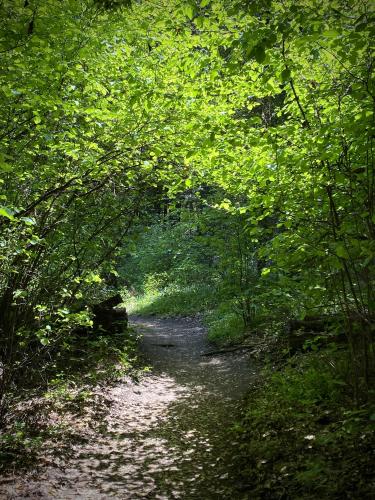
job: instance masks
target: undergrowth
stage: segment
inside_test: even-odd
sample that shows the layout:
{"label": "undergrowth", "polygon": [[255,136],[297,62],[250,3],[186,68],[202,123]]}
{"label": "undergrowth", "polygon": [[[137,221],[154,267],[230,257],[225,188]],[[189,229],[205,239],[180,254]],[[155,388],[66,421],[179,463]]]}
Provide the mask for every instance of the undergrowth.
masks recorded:
{"label": "undergrowth", "polygon": [[137,333],[130,329],[121,333],[100,335],[86,333],[73,336],[66,348],[29,379],[17,392],[11,393],[6,419],[0,433],[0,471],[7,472],[15,468],[19,469],[34,466],[43,454],[44,459],[54,450],[59,449],[59,455],[69,454],[72,442],[81,439],[79,432],[75,432],[68,422],[73,418],[83,420],[88,414],[100,416],[94,420],[101,422],[107,407],[100,387],[105,387],[125,376],[130,376],[137,379],[144,369],[138,360],[136,351]]}
{"label": "undergrowth", "polygon": [[236,466],[240,473],[239,498],[270,499],[309,499],[374,498],[375,486],[373,473],[375,416],[374,393],[370,393],[371,401],[363,401],[362,405],[354,406],[350,380],[347,375],[348,357],[345,351],[330,349],[321,352],[309,353],[292,357],[283,369],[275,372],[269,368],[265,370],[263,382],[250,392],[242,421],[236,426],[235,433],[240,443]]}

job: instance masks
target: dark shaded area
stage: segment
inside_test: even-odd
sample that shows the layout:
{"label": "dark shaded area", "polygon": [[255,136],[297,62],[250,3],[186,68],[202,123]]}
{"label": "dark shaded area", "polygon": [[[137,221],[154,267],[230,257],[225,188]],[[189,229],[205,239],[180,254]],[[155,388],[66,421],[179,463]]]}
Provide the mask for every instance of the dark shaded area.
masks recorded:
{"label": "dark shaded area", "polygon": [[113,296],[99,303],[92,306],[93,320],[93,325],[94,331],[102,331],[118,333],[127,328],[128,322],[128,316],[125,308],[116,309],[116,307],[124,301],[119,293]]}

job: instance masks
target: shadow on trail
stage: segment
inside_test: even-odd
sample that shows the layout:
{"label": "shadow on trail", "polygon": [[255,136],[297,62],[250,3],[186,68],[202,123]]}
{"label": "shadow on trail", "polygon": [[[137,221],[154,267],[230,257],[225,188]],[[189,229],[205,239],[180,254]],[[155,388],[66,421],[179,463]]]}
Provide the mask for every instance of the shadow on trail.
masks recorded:
{"label": "shadow on trail", "polygon": [[105,388],[108,412],[101,422],[82,423],[86,428],[81,430],[90,438],[73,446],[73,457],[56,468],[49,466],[28,479],[27,495],[22,484],[5,498],[110,499],[217,499],[234,498],[234,479],[227,473],[236,454],[236,445],[229,430],[236,419],[242,399],[255,372],[246,354],[201,356],[211,348],[206,340],[205,330],[198,321],[190,319],[163,319],[132,317],[131,322],[143,335],[140,348],[145,359],[152,367],[152,373],[136,384],[129,381],[120,383],[116,387]]}
{"label": "shadow on trail", "polygon": [[[132,322],[142,331],[143,337],[141,347],[143,354],[153,367],[154,383],[156,387],[168,380],[174,394],[157,426],[149,429],[148,435],[162,440],[165,448],[157,453],[149,469],[156,484],[160,498],[233,498],[233,485],[227,470],[236,453],[236,445],[229,431],[238,415],[240,404],[254,374],[247,354],[237,354],[221,355],[206,357],[202,355],[211,349],[206,339],[205,330],[199,322],[191,319],[162,319],[133,317]],[[168,463],[164,462],[168,456]]]}

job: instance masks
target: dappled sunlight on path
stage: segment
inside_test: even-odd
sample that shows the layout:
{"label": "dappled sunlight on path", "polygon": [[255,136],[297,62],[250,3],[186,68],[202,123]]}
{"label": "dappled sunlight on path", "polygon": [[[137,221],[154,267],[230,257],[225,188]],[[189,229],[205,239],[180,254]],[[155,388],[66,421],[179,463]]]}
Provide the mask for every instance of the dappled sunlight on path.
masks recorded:
{"label": "dappled sunlight on path", "polygon": [[232,484],[227,469],[236,452],[236,443],[232,441],[228,430],[237,415],[238,407],[253,375],[248,357],[243,353],[211,357],[201,356],[209,349],[203,328],[197,321],[190,319],[155,319],[133,317],[132,322],[143,334],[141,350],[146,360],[153,367],[152,374],[142,378],[138,385],[128,380],[106,390],[105,399],[109,410],[100,421],[88,423],[85,429],[85,440],[74,445],[72,458],[56,467],[48,466],[27,478],[27,488],[24,481],[18,479],[9,490],[6,498],[104,499],[108,498],[129,499],[147,498],[152,499],[211,499],[232,498]]}

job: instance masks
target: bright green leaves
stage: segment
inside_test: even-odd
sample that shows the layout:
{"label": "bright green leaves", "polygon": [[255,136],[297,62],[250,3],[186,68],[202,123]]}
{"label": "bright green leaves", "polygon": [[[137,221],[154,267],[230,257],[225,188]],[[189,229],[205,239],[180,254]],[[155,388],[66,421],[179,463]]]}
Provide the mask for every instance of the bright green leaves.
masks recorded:
{"label": "bright green leaves", "polygon": [[16,289],[13,293],[13,300],[16,301],[18,299],[22,299],[26,297],[27,297],[27,292],[24,290],[20,289]]}
{"label": "bright green leaves", "polygon": [[[104,278],[116,264],[109,259],[117,255],[134,219],[138,218],[163,186],[185,180],[187,174],[176,169],[191,146],[183,127],[192,121],[193,111],[186,112],[184,104],[193,91],[181,92],[185,79],[177,70],[181,54],[162,30],[149,33],[156,15],[161,20],[165,19],[165,8],[157,12],[148,5],[136,6],[139,11],[119,12],[115,15],[94,13],[85,3],[73,0],[64,5],[54,0],[46,8],[42,2],[38,9],[38,32],[15,50],[1,52],[2,65],[0,98],[3,111],[0,117],[3,138],[0,153],[1,186],[5,193],[1,195],[0,224],[2,228],[1,247],[2,278],[0,284],[0,298],[10,282],[16,282],[19,276],[26,276],[23,286],[27,295],[45,305],[46,310],[37,317],[41,325],[52,325],[53,331],[74,326],[75,318],[63,314],[57,306],[63,302],[91,300],[99,291],[107,291]],[[39,340],[47,345],[51,335],[42,327]],[[27,303],[17,296],[17,308],[26,307]],[[194,78],[201,67],[197,64],[189,77]],[[18,27],[17,19],[8,19],[15,31]],[[176,140],[176,125],[180,126],[180,139]],[[196,84],[195,95],[200,93]],[[12,207],[20,207],[17,213]],[[179,190],[187,189],[181,184]]]}
{"label": "bright green leaves", "polygon": [[85,278],[85,280],[84,280],[87,284],[100,283],[102,282],[102,279],[99,274],[93,273],[95,272],[90,272]]}
{"label": "bright green leaves", "polygon": [[11,208],[4,206],[0,206],[0,216],[4,217],[10,220],[15,220],[14,214],[15,214],[14,210],[11,209]]}
{"label": "bright green leaves", "polygon": [[5,154],[6,153],[0,153],[0,172],[2,172],[7,173],[12,171],[13,170],[13,166],[9,163],[9,160],[11,160],[11,158],[10,156]]}
{"label": "bright green leaves", "polygon": [[[373,125],[370,31],[360,4],[352,12],[344,5],[342,17],[334,14],[328,1],[316,12],[304,2],[254,2],[242,9],[240,3],[207,0],[166,2],[134,2],[133,10],[97,16],[94,23],[82,1],[71,0],[65,8],[53,0],[49,9],[41,5],[38,22],[43,28],[43,37],[37,34],[13,52],[2,52],[1,99],[4,110],[0,119],[5,139],[0,160],[1,181],[7,192],[1,199],[0,221],[13,232],[4,244],[4,256],[22,255],[29,262],[15,271],[24,276],[35,258],[35,274],[28,285],[35,295],[47,295],[50,302],[63,300],[53,292],[54,287],[67,290],[64,300],[81,300],[103,286],[112,266],[105,255],[116,254],[124,230],[157,200],[199,190],[200,184],[221,193],[215,203],[223,215],[248,219],[242,228],[245,238],[265,261],[262,265],[265,282],[277,281],[280,297],[288,279],[298,281],[298,291],[307,303],[323,281],[330,282],[348,264],[354,277],[356,266],[370,265],[373,252],[370,227],[372,214],[367,177],[372,170],[370,145]],[[6,277],[12,276],[13,257],[7,259]],[[19,220],[11,207],[19,207],[25,216]],[[23,18],[19,12],[12,34]]]}
{"label": "bright green leaves", "polygon": [[20,219],[18,219],[24,223],[24,224],[28,226],[32,226],[36,225],[36,219],[32,217],[20,217]]}
{"label": "bright green leaves", "polygon": [[271,268],[267,267],[268,268],[263,268],[261,272],[261,276],[264,277],[268,276],[271,272]]}
{"label": "bright green leaves", "polygon": [[195,12],[195,6],[191,3],[190,2],[188,3],[182,7],[182,12],[187,18],[192,19],[193,19]]}
{"label": "bright green leaves", "polygon": [[36,331],[36,336],[41,344],[41,345],[46,346],[50,344],[50,340],[49,335],[51,331],[51,325],[46,325],[44,329],[39,329],[41,330]]}

